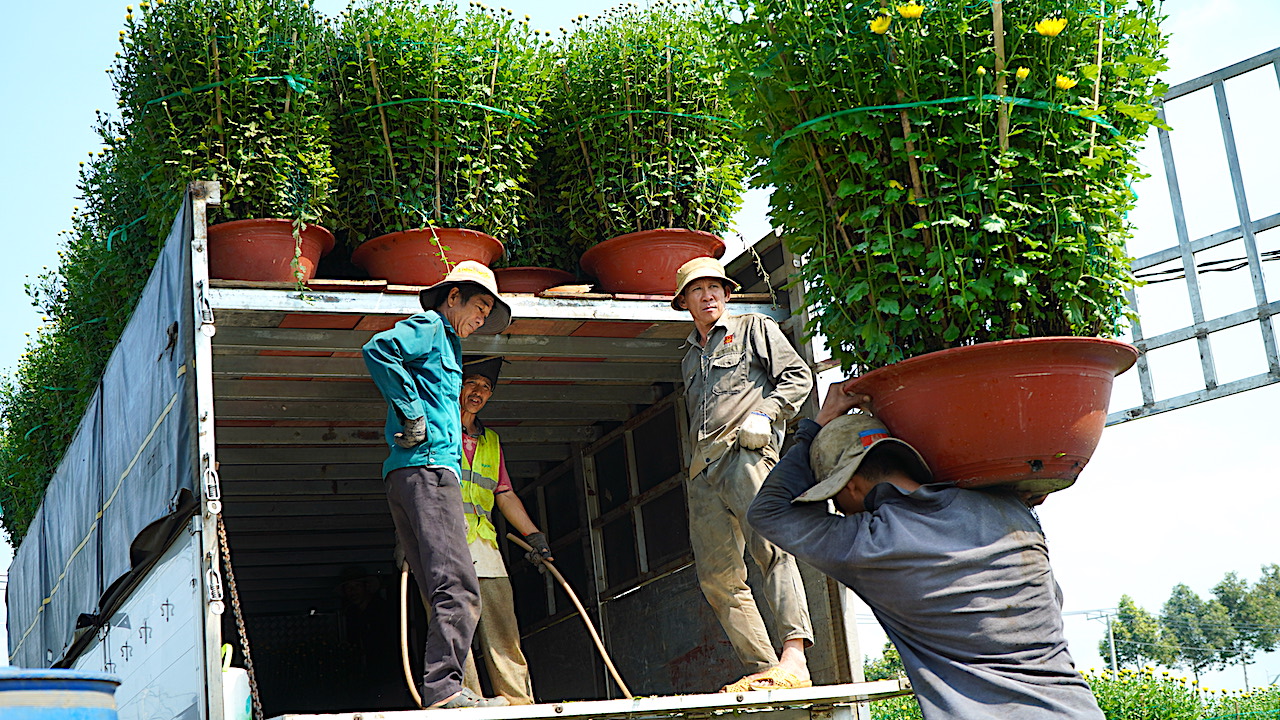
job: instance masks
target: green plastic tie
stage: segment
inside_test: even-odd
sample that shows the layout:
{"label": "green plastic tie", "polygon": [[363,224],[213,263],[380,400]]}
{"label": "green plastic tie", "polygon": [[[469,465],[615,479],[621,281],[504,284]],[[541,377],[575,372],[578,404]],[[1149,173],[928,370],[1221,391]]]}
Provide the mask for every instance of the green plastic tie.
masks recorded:
{"label": "green plastic tie", "polygon": [[593,116],[564,126],[564,130],[572,129],[580,125],[596,120],[619,116],[637,114],[660,115],[715,121],[729,124],[736,128],[743,129],[742,125],[731,119],[715,116],[656,110],[628,110]]}
{"label": "green plastic tie", "polygon": [[288,74],[273,76],[262,76],[246,78],[236,78],[185,89],[170,94],[147,102],[144,107],[156,104],[182,96],[188,96],[203,92],[223,86],[240,83],[261,82],[284,80],[292,90],[301,94],[307,92],[307,85],[316,83],[315,81],[301,76]]}
{"label": "green plastic tie", "polygon": [[29,439],[32,433],[41,428],[47,425],[47,423],[42,423],[33,427],[26,432],[23,437],[24,441]]}
{"label": "green plastic tie", "polygon": [[530,118],[521,114],[486,105],[450,99],[428,98],[411,98],[386,102],[367,106],[363,108],[346,113],[348,116],[368,111],[374,109],[402,104],[425,102],[429,103],[452,104],[476,108],[512,118],[525,123],[537,129],[538,124]]}
{"label": "green plastic tie", "polygon": [[1112,125],[1100,116],[1090,116],[1057,104],[1011,96],[1002,96],[986,94],[978,96],[959,96],[933,100],[887,105],[866,106],[837,111],[799,124],[783,135],[771,147],[775,152],[783,142],[811,129],[815,125],[844,115],[881,110],[894,110],[965,102],[990,101],[1063,113],[1093,122],[1106,129],[1114,136],[1120,136],[1120,132]]}
{"label": "green plastic tie", "polygon": [[106,247],[109,252],[112,248],[113,240],[118,234],[122,236],[123,241],[128,242],[127,230],[134,225],[147,218],[146,214],[126,224],[113,229],[109,234],[106,241]]}

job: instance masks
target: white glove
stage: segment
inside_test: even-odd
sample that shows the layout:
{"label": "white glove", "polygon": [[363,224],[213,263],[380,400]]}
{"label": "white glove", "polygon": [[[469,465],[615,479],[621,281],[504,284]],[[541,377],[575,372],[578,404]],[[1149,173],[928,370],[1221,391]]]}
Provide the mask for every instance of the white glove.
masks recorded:
{"label": "white glove", "polygon": [[740,427],[737,440],[740,446],[749,450],[755,450],[765,447],[773,438],[772,420],[766,414],[757,411],[750,414]]}

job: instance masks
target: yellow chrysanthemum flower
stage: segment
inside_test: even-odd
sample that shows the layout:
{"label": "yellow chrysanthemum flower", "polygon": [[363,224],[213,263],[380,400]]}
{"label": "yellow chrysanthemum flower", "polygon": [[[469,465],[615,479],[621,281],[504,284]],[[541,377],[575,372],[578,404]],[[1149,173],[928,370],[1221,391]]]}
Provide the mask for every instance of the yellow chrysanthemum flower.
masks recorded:
{"label": "yellow chrysanthemum flower", "polygon": [[891,188],[900,190],[905,188],[899,181],[895,180],[889,180],[887,184]]}
{"label": "yellow chrysanthemum flower", "polygon": [[869,22],[869,27],[872,32],[879,35],[884,35],[888,30],[891,23],[891,17],[887,15],[881,15]]}
{"label": "yellow chrysanthemum flower", "polygon": [[917,19],[922,16],[924,7],[913,1],[903,5],[896,6],[896,10],[904,19]]}
{"label": "yellow chrysanthemum flower", "polygon": [[1046,18],[1034,24],[1035,29],[1041,36],[1056,37],[1065,29],[1067,22],[1065,18]]}
{"label": "yellow chrysanthemum flower", "polygon": [[1024,67],[1020,67],[1016,70],[1015,75],[1019,81],[1024,80],[1029,76],[1030,72],[1029,68]]}
{"label": "yellow chrysanthemum flower", "polygon": [[1061,90],[1069,90],[1077,85],[1078,81],[1072,78],[1062,75],[1057,75],[1055,82],[1056,87]]}
{"label": "yellow chrysanthemum flower", "polygon": [[975,71],[977,75],[981,76],[985,76],[987,73],[985,66],[978,66]]}

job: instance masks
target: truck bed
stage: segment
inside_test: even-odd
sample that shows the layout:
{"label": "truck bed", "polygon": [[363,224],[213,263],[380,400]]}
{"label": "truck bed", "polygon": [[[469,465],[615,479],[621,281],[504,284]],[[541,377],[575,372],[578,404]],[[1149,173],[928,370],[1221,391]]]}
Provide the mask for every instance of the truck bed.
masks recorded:
{"label": "truck bed", "polygon": [[665,696],[624,699],[550,703],[516,707],[378,712],[356,712],[329,714],[289,714],[278,716],[278,720],[502,720],[520,720],[538,718],[579,718],[591,720],[685,718],[706,718],[722,714],[759,713],[759,717],[774,720],[841,720],[855,718],[858,704],[908,694],[911,688],[905,679],[833,685],[788,690]]}

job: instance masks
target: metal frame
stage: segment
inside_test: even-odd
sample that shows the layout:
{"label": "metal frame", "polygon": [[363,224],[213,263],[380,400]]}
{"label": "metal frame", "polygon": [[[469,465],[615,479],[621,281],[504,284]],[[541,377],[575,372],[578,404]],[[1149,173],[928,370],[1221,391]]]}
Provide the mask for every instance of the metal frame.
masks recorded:
{"label": "metal frame", "polygon": [[204,584],[201,595],[205,600],[201,608],[205,642],[204,652],[206,717],[212,720],[224,718],[222,682],[223,676],[220,658],[222,641],[221,618],[226,603],[211,598],[210,578],[215,575],[223,588],[217,526],[221,509],[220,491],[210,492],[218,487],[216,468],[213,403],[212,337],[215,331],[213,312],[209,300],[208,246],[207,241],[207,208],[222,204],[218,182],[200,181],[189,184],[189,191],[192,207],[191,276],[194,318],[194,355],[197,469],[202,474],[197,483],[201,494],[199,521],[203,570],[200,575]]}
{"label": "metal frame", "polygon": [[[1140,317],[1132,323],[1133,342],[1141,352],[1137,365],[1143,405],[1111,413],[1106,421],[1109,426],[1280,382],[1280,367],[1275,330],[1270,320],[1273,315],[1280,314],[1280,301],[1269,303],[1256,238],[1258,233],[1280,226],[1280,213],[1255,220],[1249,208],[1225,87],[1225,81],[1270,65],[1280,84],[1280,47],[1244,61],[1173,87],[1163,98],[1159,116],[1164,121],[1164,106],[1200,90],[1213,89],[1239,225],[1195,240],[1189,237],[1181,192],[1169,131],[1160,128],[1158,135],[1174,218],[1177,245],[1134,260],[1133,269],[1137,273],[1180,258],[1187,286],[1193,321],[1192,325],[1151,337],[1143,337]],[[1206,319],[1204,312],[1195,254],[1237,240],[1243,241],[1256,306],[1226,316]],[[1268,367],[1267,372],[1227,383],[1220,383],[1209,338],[1211,333],[1254,322],[1258,323]],[[1152,350],[1195,339],[1200,354],[1203,389],[1170,398],[1157,399],[1147,353]],[[1138,315],[1136,293],[1131,290],[1127,293],[1131,308]]]}

